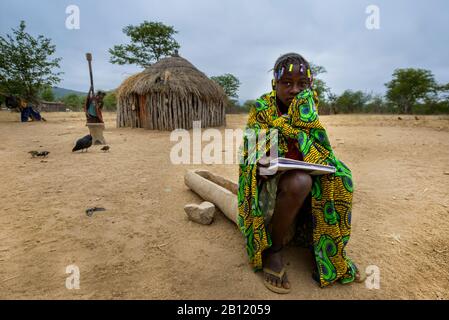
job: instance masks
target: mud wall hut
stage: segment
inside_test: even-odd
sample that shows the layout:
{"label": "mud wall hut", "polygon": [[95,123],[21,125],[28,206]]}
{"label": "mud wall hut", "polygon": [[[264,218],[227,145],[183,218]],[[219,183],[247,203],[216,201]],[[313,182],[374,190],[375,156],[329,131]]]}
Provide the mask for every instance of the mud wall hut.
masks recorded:
{"label": "mud wall hut", "polygon": [[193,128],[193,121],[201,121],[201,127],[211,127],[225,125],[225,108],[227,101],[226,95],[221,87],[196,68],[184,58],[177,56],[162,59],[141,72],[130,77],[121,84],[117,91],[117,127],[123,127],[144,128],[154,130],[173,130],[178,128],[189,129]]}

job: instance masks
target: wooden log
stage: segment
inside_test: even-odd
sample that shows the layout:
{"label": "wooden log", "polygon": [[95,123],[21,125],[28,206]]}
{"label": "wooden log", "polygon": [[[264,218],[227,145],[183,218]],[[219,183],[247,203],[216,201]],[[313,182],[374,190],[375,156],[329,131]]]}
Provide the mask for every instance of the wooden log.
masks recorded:
{"label": "wooden log", "polygon": [[185,99],[181,98],[180,99],[181,109],[182,117],[181,121],[182,125],[181,128],[187,129],[187,114],[185,105],[186,105]]}
{"label": "wooden log", "polygon": [[125,127],[125,121],[124,110],[126,106],[127,103],[125,99],[121,100],[123,101],[121,112],[121,118],[122,116],[121,122],[121,126],[124,127]]}
{"label": "wooden log", "polygon": [[192,115],[192,97],[189,96],[189,99],[187,101],[187,106],[186,104],[188,118],[187,121],[187,128],[190,130],[192,127],[193,116]]}
{"label": "wooden log", "polygon": [[120,109],[121,111],[120,104],[120,100],[118,100],[117,108],[116,123],[116,127],[119,128],[120,126]]}
{"label": "wooden log", "polygon": [[167,121],[168,123],[167,115],[168,117],[167,108],[165,106],[166,101],[165,94],[162,95],[161,108],[163,116],[163,126],[162,130],[167,130]]}
{"label": "wooden log", "polygon": [[170,97],[170,93],[167,93],[166,96],[166,102],[165,107],[166,107],[168,112],[167,113],[167,128],[168,130],[172,130],[172,123],[173,119],[172,114],[172,106]]}
{"label": "wooden log", "polygon": [[238,210],[238,202],[237,195],[238,185],[235,183],[222,177],[216,175],[206,170],[189,170],[185,175],[184,180],[185,184],[193,191],[206,201],[212,202],[217,207],[224,213],[226,217],[236,224],[237,224]]}
{"label": "wooden log", "polygon": [[170,130],[171,126],[171,110],[170,99],[169,94],[166,94],[165,97],[165,103],[164,108],[166,108],[167,112],[167,126],[166,130]]}
{"label": "wooden log", "polygon": [[148,129],[153,130],[153,123],[151,117],[151,95],[148,95],[147,98],[147,103],[145,107],[147,110],[147,117]]}
{"label": "wooden log", "polygon": [[159,130],[160,127],[159,122],[159,116],[160,118],[159,111],[158,101],[159,99],[159,95],[160,94],[156,93],[154,102],[155,102],[154,106],[156,118],[155,116],[156,123],[155,128],[157,130]]}
{"label": "wooden log", "polygon": [[153,123],[153,129],[156,130],[157,130],[157,119],[158,115],[157,110],[157,96],[155,93],[152,97],[152,107],[153,117],[152,115]]}
{"label": "wooden log", "polygon": [[165,124],[165,114],[163,106],[163,100],[164,98],[162,94],[161,93],[159,104],[160,112],[161,118],[160,116],[161,121],[161,125],[159,130],[164,130]]}
{"label": "wooden log", "polygon": [[129,110],[131,107],[131,103],[132,103],[130,98],[128,96],[127,98],[126,107],[125,107],[123,111],[124,111],[124,118],[125,126],[127,127],[131,126],[130,125],[128,117]]}
{"label": "wooden log", "polygon": [[158,130],[159,130],[159,117],[158,100],[159,99],[158,96],[159,96],[157,92],[154,97],[154,106],[153,106],[155,113],[155,129]]}
{"label": "wooden log", "polygon": [[176,96],[172,93],[171,95],[171,99],[173,108],[173,129],[179,128],[178,127],[178,123],[179,119],[178,114],[178,100]]}
{"label": "wooden log", "polygon": [[[138,106],[136,103],[135,108],[134,110],[130,110],[130,111],[131,127],[134,128],[135,128],[135,120],[134,115],[135,111],[138,107]],[[138,103],[138,99],[135,98],[135,102]]]}
{"label": "wooden log", "polygon": [[193,121],[197,121],[198,120],[197,107],[197,103],[196,98],[197,97],[193,96],[192,107],[193,105]]}
{"label": "wooden log", "polygon": [[119,107],[118,112],[119,113],[118,120],[119,120],[118,123],[118,127],[122,127],[123,125],[122,126],[123,120],[123,99],[121,99],[119,103]]}
{"label": "wooden log", "polygon": [[191,97],[189,97],[188,104],[188,128],[191,129],[192,129],[193,123],[193,96]]}
{"label": "wooden log", "polygon": [[154,103],[154,94],[149,96],[149,103],[148,108],[150,117],[151,129],[153,130],[155,129],[154,116],[155,118]]}
{"label": "wooden log", "polygon": [[167,130],[168,122],[168,113],[167,102],[166,93],[164,92],[162,96],[163,98],[162,102],[163,118],[163,130]]}
{"label": "wooden log", "polygon": [[178,104],[178,128],[183,128],[182,123],[183,116],[182,109],[182,100],[180,96],[176,97],[176,100]]}
{"label": "wooden log", "polygon": [[166,93],[162,94],[161,107],[162,112],[163,126],[161,130],[166,130],[167,122],[167,108],[165,106],[166,101],[165,94]]}
{"label": "wooden log", "polygon": [[208,118],[205,111],[206,111],[203,105],[203,103],[202,99],[198,99],[198,105],[199,111],[201,115],[200,120],[201,118],[202,123],[204,123],[203,127],[209,127],[209,123]]}
{"label": "wooden log", "polygon": [[128,119],[128,110],[131,106],[130,105],[130,101],[129,97],[127,97],[126,106],[125,106],[123,111],[124,113],[124,117],[125,127],[128,127],[129,126]]}
{"label": "wooden log", "polygon": [[162,96],[159,92],[158,97],[158,102],[157,100],[158,106],[158,130],[163,130],[163,111],[161,105],[162,107]]}
{"label": "wooden log", "polygon": [[191,121],[190,110],[190,102],[191,98],[192,97],[188,96],[185,101],[184,104],[185,102],[186,114],[185,112],[186,122],[186,130],[190,130]]}
{"label": "wooden log", "polygon": [[[127,109],[127,117],[129,125],[129,127],[133,128],[132,127],[132,114],[133,110],[132,109],[132,105],[128,108]],[[131,97],[132,104],[136,103],[135,102],[133,97]]]}
{"label": "wooden log", "polygon": [[175,101],[172,93],[170,93],[169,98],[169,102],[171,115],[171,119],[170,130],[174,130],[176,127],[176,108]]}
{"label": "wooden log", "polygon": [[175,129],[180,128],[180,110],[179,97],[175,95],[173,95],[174,103],[175,103],[176,117],[176,124]]}

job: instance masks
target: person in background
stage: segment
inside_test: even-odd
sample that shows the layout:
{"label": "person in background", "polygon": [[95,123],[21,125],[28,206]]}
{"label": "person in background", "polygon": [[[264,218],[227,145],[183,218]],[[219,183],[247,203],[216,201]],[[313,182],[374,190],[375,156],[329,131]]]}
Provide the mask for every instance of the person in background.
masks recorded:
{"label": "person in background", "polygon": [[86,99],[84,109],[86,116],[87,123],[104,123],[102,116],[103,102],[103,100],[106,94],[102,91],[98,91],[96,95],[94,95],[94,93],[92,89],[90,89]]}

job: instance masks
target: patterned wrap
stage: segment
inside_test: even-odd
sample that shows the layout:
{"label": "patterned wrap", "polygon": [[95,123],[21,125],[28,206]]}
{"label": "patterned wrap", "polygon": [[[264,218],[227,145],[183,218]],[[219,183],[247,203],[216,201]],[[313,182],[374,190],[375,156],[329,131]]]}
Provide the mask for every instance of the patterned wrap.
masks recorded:
{"label": "patterned wrap", "polygon": [[[335,174],[312,176],[313,180],[311,195],[312,243],[320,286],[324,287],[336,281],[347,283],[354,281],[357,269],[355,265],[346,255],[345,249],[350,237],[353,184],[351,171],[344,163],[337,159],[333,152],[325,129],[320,122],[317,109],[317,95],[312,90],[306,89],[297,95],[290,104],[287,116],[278,116],[276,101],[276,91],[263,95],[256,103],[255,107],[251,109],[244,137],[243,144],[240,149],[240,157],[238,203],[238,226],[246,238],[246,247],[250,262],[255,271],[262,269],[262,252],[271,246],[271,239],[264,222],[264,214],[259,203],[259,197],[262,185],[257,176],[257,168],[260,158],[266,154],[273,145],[277,143],[279,156],[283,156],[287,150],[287,137],[296,139],[298,147],[306,162],[335,166],[336,170]],[[255,144],[248,143],[251,139],[250,134],[259,134],[262,130],[277,129],[278,135],[276,140],[268,134],[263,144],[259,141]]]}

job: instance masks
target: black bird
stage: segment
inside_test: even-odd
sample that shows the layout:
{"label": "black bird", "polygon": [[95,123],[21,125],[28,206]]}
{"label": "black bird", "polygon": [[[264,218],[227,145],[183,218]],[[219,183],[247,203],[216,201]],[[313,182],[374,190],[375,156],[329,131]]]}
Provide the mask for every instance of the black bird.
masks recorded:
{"label": "black bird", "polygon": [[78,151],[81,150],[86,150],[87,153],[87,149],[92,146],[92,136],[89,134],[80,139],[78,139],[75,146],[73,147],[72,152]]}
{"label": "black bird", "polygon": [[30,151],[27,153],[31,154],[32,158],[33,158],[39,154],[39,152],[37,151]]}
{"label": "black bird", "polygon": [[43,152],[39,152],[35,155],[39,157],[45,157],[43,158],[47,157],[50,152],[48,151],[41,151]]}
{"label": "black bird", "polygon": [[106,145],[106,146],[103,147],[99,150],[105,151],[103,152],[109,151],[110,147]]}

